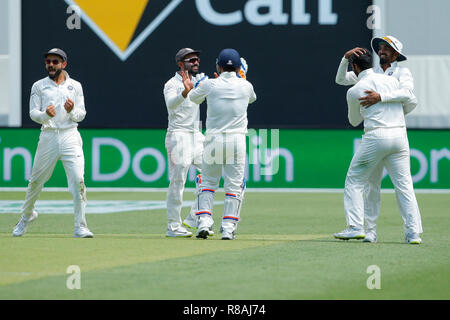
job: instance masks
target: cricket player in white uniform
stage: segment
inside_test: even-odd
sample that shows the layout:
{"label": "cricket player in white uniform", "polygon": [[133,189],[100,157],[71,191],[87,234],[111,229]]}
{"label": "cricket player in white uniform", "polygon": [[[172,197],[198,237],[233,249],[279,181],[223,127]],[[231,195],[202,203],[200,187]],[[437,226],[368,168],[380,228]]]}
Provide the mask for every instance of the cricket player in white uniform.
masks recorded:
{"label": "cricket player in white uniform", "polygon": [[422,231],[420,217],[416,211],[418,207],[414,192],[410,168],[410,155],[404,115],[412,111],[417,106],[417,100],[413,95],[410,100],[403,104],[399,102],[379,102],[369,107],[361,106],[361,97],[365,96],[367,91],[374,91],[382,95],[400,89],[399,81],[395,78],[374,72],[372,68],[372,54],[368,51],[358,56],[353,55],[350,60],[353,70],[358,78],[358,82],[347,92],[348,116],[350,122],[354,127],[364,121],[364,134],[361,143],[352,160],[346,176],[344,195],[344,207],[346,215],[347,229],[333,235],[339,239],[361,239],[365,237],[363,228],[364,220],[364,210],[363,189],[374,170],[382,163],[386,168],[394,185],[399,209],[404,222],[405,242],[413,244],[420,244],[422,240],[419,235]]}
{"label": "cricket player in white uniform", "polygon": [[86,187],[84,181],[84,157],[81,137],[77,129],[78,123],[84,119],[86,114],[83,91],[80,83],[69,76],[65,69],[67,65],[67,55],[63,50],[55,48],[45,53],[45,65],[49,76],[34,83],[31,90],[30,105],[30,116],[32,120],[42,125],[40,137],[35,156],[31,175],[20,219],[13,231],[13,236],[21,236],[25,233],[30,222],[36,219],[38,214],[34,209],[37,200],[44,185],[51,176],[58,160],[62,161],[66,173],[69,189],[73,196],[74,204],[74,237],[87,238],[93,238],[93,233],[88,229],[85,215],[86,199]]}
{"label": "cricket player in white uniform", "polygon": [[[199,104],[193,102],[186,97],[188,93],[185,89],[182,80],[181,73],[187,72],[189,77],[196,84],[208,78],[203,73],[199,73],[200,58],[199,57],[200,51],[189,48],[182,48],[177,53],[175,57],[176,62],[180,70],[169,80],[164,84],[164,96],[168,114],[168,127],[165,142],[169,160],[169,178],[170,182],[167,193],[167,216],[168,224],[166,232],[166,236],[171,237],[191,237],[192,233],[183,226],[181,220],[181,213],[183,198],[183,194],[188,171],[191,165],[194,165],[197,170],[201,172],[201,167],[204,137],[200,130]],[[189,213],[183,224],[191,228],[197,228],[198,219],[195,213],[199,210],[195,201]],[[199,174],[196,179],[196,194],[198,193],[201,176]]]}
{"label": "cricket player in white uniform", "polygon": [[[216,69],[220,75],[216,78],[203,81],[200,85],[189,93],[189,98],[195,103],[202,103],[206,98],[207,104],[206,137],[203,156],[202,169],[201,191],[198,196],[199,208],[197,214],[199,221],[196,237],[201,238],[207,238],[213,225],[213,208],[214,196],[219,184],[223,169],[225,194],[224,209],[220,230],[223,240],[230,240],[234,239],[239,220],[245,189],[245,182],[244,178],[246,147],[247,119],[247,107],[257,99],[252,84],[238,75],[241,67],[241,57],[235,49],[223,49],[217,59]],[[193,86],[191,81],[184,74],[183,79],[186,90],[191,90]]]}
{"label": "cricket player in white uniform", "polygon": [[[372,39],[371,44],[373,51],[377,53],[380,59],[380,64],[373,68],[374,72],[394,77],[399,81],[400,88],[389,92],[379,93],[374,91],[368,90],[365,96],[360,98],[361,105],[368,107],[379,102],[395,102],[406,103],[413,97],[414,81],[411,72],[407,67],[398,65],[398,62],[407,60],[407,57],[402,53],[403,45],[398,39],[392,36],[386,36],[382,38],[376,37]],[[363,241],[368,242],[377,242],[376,222],[380,212],[381,198],[380,191],[383,172],[383,166],[381,162],[379,166],[375,169],[369,179],[364,191],[365,230],[366,236]],[[353,71],[347,71],[348,67],[348,58],[354,54],[357,55],[364,53],[364,49],[357,47],[347,52],[342,59],[337,72],[336,79],[336,83],[342,85],[353,85],[357,83],[358,78]],[[418,219],[420,220],[420,211],[418,207],[415,212],[419,215]]]}

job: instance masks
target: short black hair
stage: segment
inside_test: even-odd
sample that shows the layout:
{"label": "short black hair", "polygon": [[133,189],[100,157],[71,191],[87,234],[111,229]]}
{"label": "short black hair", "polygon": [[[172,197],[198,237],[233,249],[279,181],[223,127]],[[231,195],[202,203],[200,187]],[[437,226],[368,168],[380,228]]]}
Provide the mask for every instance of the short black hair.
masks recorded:
{"label": "short black hair", "polygon": [[365,53],[361,55],[357,56],[354,53],[349,59],[349,63],[352,64],[356,64],[361,70],[365,70],[373,67],[373,59],[371,51],[365,48],[364,47]]}
{"label": "short black hair", "polygon": [[237,70],[234,66],[224,65],[226,66],[222,67],[225,72],[237,72]]}

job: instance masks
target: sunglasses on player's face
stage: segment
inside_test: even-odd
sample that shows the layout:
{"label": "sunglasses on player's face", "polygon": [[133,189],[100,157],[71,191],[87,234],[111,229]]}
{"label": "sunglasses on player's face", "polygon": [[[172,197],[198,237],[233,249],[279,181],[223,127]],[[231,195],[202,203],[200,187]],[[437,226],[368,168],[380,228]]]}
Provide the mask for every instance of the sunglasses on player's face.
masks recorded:
{"label": "sunglasses on player's face", "polygon": [[182,60],[185,62],[188,62],[192,64],[196,62],[200,63],[198,62],[200,62],[200,58],[196,57],[192,57],[192,58]]}
{"label": "sunglasses on player's face", "polygon": [[45,62],[48,66],[49,65],[52,63],[53,65],[57,65],[57,64],[61,63],[61,61],[57,59],[46,59]]}

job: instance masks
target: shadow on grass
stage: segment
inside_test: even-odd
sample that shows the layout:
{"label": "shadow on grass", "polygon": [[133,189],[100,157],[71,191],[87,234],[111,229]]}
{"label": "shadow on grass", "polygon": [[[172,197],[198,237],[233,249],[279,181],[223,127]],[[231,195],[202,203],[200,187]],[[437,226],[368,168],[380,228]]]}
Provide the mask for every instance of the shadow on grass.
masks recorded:
{"label": "shadow on grass", "polygon": [[[75,239],[79,241],[94,241],[97,239],[119,239],[154,240],[181,241],[224,241],[219,234],[206,239],[196,238],[195,234],[191,237],[167,237],[163,234],[95,234],[93,238],[74,238],[72,234],[47,234],[43,233],[35,234],[31,233],[20,237],[14,237],[9,233],[0,233],[0,239],[25,239]],[[322,235],[255,235],[242,234],[241,236],[237,235],[235,241],[242,242],[253,241],[285,243],[283,242],[302,242],[333,243],[339,245],[356,245],[354,244],[371,246],[386,245],[406,245],[406,243],[399,241],[379,241],[376,243],[363,242],[362,240],[341,240]]]}

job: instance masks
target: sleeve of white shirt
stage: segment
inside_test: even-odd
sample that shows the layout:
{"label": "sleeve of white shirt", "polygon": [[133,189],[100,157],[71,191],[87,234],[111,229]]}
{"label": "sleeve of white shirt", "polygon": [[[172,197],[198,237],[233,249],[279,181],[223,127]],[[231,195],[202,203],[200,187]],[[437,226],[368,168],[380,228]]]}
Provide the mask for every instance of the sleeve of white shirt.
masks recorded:
{"label": "sleeve of white shirt", "polygon": [[348,72],[348,60],[344,56],[341,60],[336,76],[335,82],[340,85],[344,85],[347,86],[356,84],[358,81],[358,79],[356,75],[353,71]]}
{"label": "sleeve of white shirt", "polygon": [[197,104],[201,104],[209,93],[212,87],[213,83],[212,81],[218,81],[214,79],[209,79],[207,80],[202,81],[201,85],[194,89],[189,92],[188,96],[191,101]]}
{"label": "sleeve of white shirt", "polygon": [[406,68],[402,68],[401,73],[399,77],[399,89],[393,90],[388,92],[380,93],[381,101],[384,102],[397,102],[404,103],[409,100],[414,98],[413,90],[414,88],[414,81],[411,72]]}
{"label": "sleeve of white shirt", "polygon": [[81,84],[77,83],[76,83],[74,87],[75,87],[75,96],[74,107],[70,113],[69,114],[70,119],[75,122],[80,122],[85,119],[86,112],[85,107],[83,90]]}
{"label": "sleeve of white shirt", "polygon": [[256,101],[257,97],[256,98],[256,93],[254,91],[253,85],[249,82],[247,81],[249,85],[250,96],[249,97],[249,104],[251,104]]}
{"label": "sleeve of white shirt", "polygon": [[[46,122],[51,118],[45,111],[41,111],[41,107],[42,103],[40,89],[39,90],[39,86],[36,82],[32,87],[31,91],[30,100],[30,111],[29,113],[32,120],[37,123],[42,124]],[[47,105],[45,108],[46,109]]]}
{"label": "sleeve of white shirt", "polygon": [[360,101],[358,100],[359,96],[354,88],[352,88],[347,91],[348,116],[348,118],[351,125],[355,127],[357,126],[364,120],[361,114],[360,109]]}
{"label": "sleeve of white shirt", "polygon": [[164,96],[166,105],[169,110],[173,110],[177,108],[180,104],[184,102],[185,98],[183,97],[181,92],[178,92],[178,90],[170,81],[165,84],[164,89]]}
{"label": "sleeve of white shirt", "polygon": [[403,111],[405,115],[409,113],[415,109],[418,103],[418,101],[414,94],[413,93],[412,98],[408,99],[404,104],[403,102]]}

